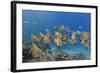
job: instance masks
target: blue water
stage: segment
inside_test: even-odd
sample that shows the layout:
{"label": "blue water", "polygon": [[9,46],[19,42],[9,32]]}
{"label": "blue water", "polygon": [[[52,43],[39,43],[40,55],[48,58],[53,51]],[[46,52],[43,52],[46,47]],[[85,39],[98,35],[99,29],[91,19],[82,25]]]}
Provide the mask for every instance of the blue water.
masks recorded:
{"label": "blue water", "polygon": [[[60,12],[46,11],[30,10],[23,10],[22,12],[23,30],[22,28],[23,32],[23,40],[26,41],[30,41],[32,33],[33,34],[39,34],[39,32],[45,33],[45,29],[50,29],[48,30],[52,33],[54,33],[55,29],[54,28],[55,26],[58,27],[62,25],[63,25],[67,28],[68,28],[72,31],[77,31],[77,30],[81,31],[92,32],[90,31],[91,23],[91,15],[90,13],[86,13],[72,12]],[[68,51],[72,53],[73,52],[79,52],[83,53],[89,57],[90,57],[91,53],[91,50],[83,47],[80,43],[75,46],[69,45],[68,44],[65,48],[67,52]],[[71,35],[70,32],[69,35]]]}

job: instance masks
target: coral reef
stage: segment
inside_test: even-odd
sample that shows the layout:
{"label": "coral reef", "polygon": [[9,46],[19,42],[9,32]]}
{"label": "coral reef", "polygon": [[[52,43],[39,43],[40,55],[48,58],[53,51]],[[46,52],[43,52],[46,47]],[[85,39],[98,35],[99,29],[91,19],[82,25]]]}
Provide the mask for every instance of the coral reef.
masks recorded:
{"label": "coral reef", "polygon": [[[52,33],[48,30],[50,29],[47,29],[45,30],[46,34],[45,34],[41,32],[39,32],[39,34],[34,35],[33,33],[31,36],[30,44],[23,42],[23,46],[22,44],[23,50],[23,62],[38,62],[53,61],[57,61],[72,60],[80,60],[91,59],[89,58],[84,54],[82,53],[74,53],[72,54],[67,51],[67,52],[64,51],[68,48],[65,47],[69,45],[69,44],[73,46],[79,43],[77,42],[79,41],[83,46],[85,48],[90,48],[90,33],[88,32],[82,31],[84,32],[76,31],[71,31],[72,35],[71,33],[71,38],[67,37],[70,35],[68,34],[69,32],[65,26],[63,25],[61,26],[57,27],[59,28],[55,27],[53,28],[57,30],[53,32],[55,33]],[[76,39],[79,38],[76,36],[80,36],[79,39],[80,40]]]}

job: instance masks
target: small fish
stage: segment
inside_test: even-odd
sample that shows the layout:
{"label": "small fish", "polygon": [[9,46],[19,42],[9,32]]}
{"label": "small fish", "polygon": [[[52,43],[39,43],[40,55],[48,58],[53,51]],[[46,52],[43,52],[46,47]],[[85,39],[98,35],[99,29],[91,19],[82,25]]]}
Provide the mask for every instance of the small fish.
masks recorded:
{"label": "small fish", "polygon": [[23,22],[26,24],[30,22],[27,20]]}
{"label": "small fish", "polygon": [[37,22],[35,21],[33,21],[33,24],[37,24]]}
{"label": "small fish", "polygon": [[47,30],[46,28],[46,32],[49,32],[48,28]]}
{"label": "small fish", "polygon": [[77,27],[80,29],[82,29],[82,26]]}

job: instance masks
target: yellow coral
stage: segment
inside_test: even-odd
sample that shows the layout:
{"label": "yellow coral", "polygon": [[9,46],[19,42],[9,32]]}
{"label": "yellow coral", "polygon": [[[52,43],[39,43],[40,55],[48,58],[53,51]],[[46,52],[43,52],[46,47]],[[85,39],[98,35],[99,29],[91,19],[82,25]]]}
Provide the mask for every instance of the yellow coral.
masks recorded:
{"label": "yellow coral", "polygon": [[62,42],[60,38],[59,37],[55,37],[57,38],[54,38],[54,40],[57,46],[62,46]]}
{"label": "yellow coral", "polygon": [[32,55],[35,57],[40,57],[42,54],[42,50],[39,48],[38,47],[36,44],[32,44]]}
{"label": "yellow coral", "polygon": [[80,37],[81,43],[85,46],[83,47],[90,48],[89,41],[89,32],[83,32],[80,34]]}
{"label": "yellow coral", "polygon": [[83,42],[89,39],[89,33],[87,32],[83,32],[80,34],[80,38]]}

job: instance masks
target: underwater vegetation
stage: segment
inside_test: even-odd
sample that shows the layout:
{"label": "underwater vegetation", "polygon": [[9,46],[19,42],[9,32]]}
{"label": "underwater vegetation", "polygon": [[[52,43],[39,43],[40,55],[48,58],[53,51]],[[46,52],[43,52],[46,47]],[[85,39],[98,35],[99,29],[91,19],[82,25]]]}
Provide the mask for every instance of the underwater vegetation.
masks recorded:
{"label": "underwater vegetation", "polygon": [[[54,33],[51,33],[48,28],[47,30],[46,28],[45,33],[44,32],[40,32],[37,34],[36,35],[32,34],[30,40],[30,42],[27,42],[23,41],[23,62],[40,62],[53,61],[57,61],[72,60],[85,60],[90,59],[90,56],[88,56],[81,52],[69,52],[67,49],[70,49],[70,47],[68,48],[69,44],[71,46],[73,46],[73,49],[78,49],[76,48],[75,48],[76,46],[81,45],[82,48],[89,49],[90,51],[90,32],[82,31],[72,31],[64,27],[66,26],[62,25],[58,27],[54,27],[55,30]],[[68,35],[71,34],[71,36]],[[80,47],[79,49],[81,49]]]}

